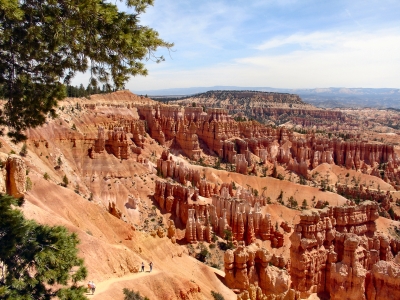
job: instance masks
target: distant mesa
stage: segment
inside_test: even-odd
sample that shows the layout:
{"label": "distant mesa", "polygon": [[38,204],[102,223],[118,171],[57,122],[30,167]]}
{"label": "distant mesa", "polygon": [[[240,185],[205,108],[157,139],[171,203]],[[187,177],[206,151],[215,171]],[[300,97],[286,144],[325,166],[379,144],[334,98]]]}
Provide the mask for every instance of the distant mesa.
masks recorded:
{"label": "distant mesa", "polygon": [[187,96],[206,92],[212,90],[229,90],[244,91],[242,90],[254,91],[297,94],[302,98],[304,102],[323,108],[347,107],[356,108],[368,107],[377,108],[400,108],[400,89],[392,88],[352,88],[336,87],[305,89],[292,89],[265,87],[250,87],[228,86],[216,86],[212,87],[175,88],[159,90],[136,91],[137,94],[144,95],[171,97],[173,95],[177,97]]}

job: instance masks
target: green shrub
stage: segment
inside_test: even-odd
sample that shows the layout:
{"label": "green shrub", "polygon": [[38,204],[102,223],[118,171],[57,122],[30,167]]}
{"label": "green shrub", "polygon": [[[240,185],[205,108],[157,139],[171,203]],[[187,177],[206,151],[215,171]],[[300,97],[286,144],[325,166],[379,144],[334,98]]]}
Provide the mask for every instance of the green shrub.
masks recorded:
{"label": "green shrub", "polygon": [[75,193],[80,194],[80,187],[78,183],[76,183],[74,190]]}
{"label": "green shrub", "polygon": [[18,198],[17,201],[18,206],[20,207],[25,203],[25,199],[23,195],[22,197]]}
{"label": "green shrub", "polygon": [[[213,231],[212,238],[212,242],[216,243],[215,242],[219,239],[218,238],[214,232]],[[399,201],[399,205],[400,207],[400,203]]]}
{"label": "green shrub", "polygon": [[277,202],[283,205],[284,205],[283,196],[283,192],[281,189],[279,196],[277,198]]}
{"label": "green shrub", "polygon": [[20,155],[24,157],[26,156],[28,152],[27,151],[27,147],[26,143],[24,143],[20,151]]}
{"label": "green shrub", "polygon": [[225,300],[223,296],[219,293],[214,291],[211,291],[211,295],[213,296],[214,300]]}
{"label": "green shrub", "polygon": [[65,174],[62,180],[62,186],[67,187],[69,183],[69,181],[66,175]]}
{"label": "green shrub", "polygon": [[307,209],[308,205],[307,201],[305,198],[302,203],[301,209],[302,208],[303,209]]}
{"label": "green shrub", "polygon": [[276,166],[274,166],[272,172],[271,176],[275,178],[277,178],[277,174],[278,175]]}
{"label": "green shrub", "polygon": [[212,167],[216,169],[221,169],[221,161],[219,157],[218,156],[215,162],[215,165]]}
{"label": "green shrub", "polygon": [[230,249],[234,249],[234,245],[232,241],[227,242],[229,243],[222,242],[218,242],[218,246],[221,250],[225,251]]}
{"label": "green shrub", "polygon": [[31,180],[28,176],[26,179],[26,185],[25,183],[26,191],[28,191],[32,189],[32,185],[33,185]]}
{"label": "green shrub", "polygon": [[227,229],[225,229],[224,232],[224,239],[228,241],[231,241],[232,239],[232,231]]}
{"label": "green shrub", "polygon": [[49,174],[46,172],[45,172],[43,176],[43,177],[45,180],[49,180],[50,178]]}
{"label": "green shrub", "polygon": [[290,198],[288,200],[288,207],[295,208],[299,207],[298,206],[298,203],[296,199],[292,196],[290,196]]}
{"label": "green shrub", "polygon": [[140,292],[136,292],[132,290],[130,290],[126,288],[124,288],[123,290],[124,296],[125,294],[124,300],[149,300],[149,298],[145,297],[140,295]]}
{"label": "green shrub", "polygon": [[211,254],[210,253],[205,247],[202,247],[202,249],[199,254],[198,252],[196,255],[196,259],[197,259],[202,262],[206,262],[207,257]]}

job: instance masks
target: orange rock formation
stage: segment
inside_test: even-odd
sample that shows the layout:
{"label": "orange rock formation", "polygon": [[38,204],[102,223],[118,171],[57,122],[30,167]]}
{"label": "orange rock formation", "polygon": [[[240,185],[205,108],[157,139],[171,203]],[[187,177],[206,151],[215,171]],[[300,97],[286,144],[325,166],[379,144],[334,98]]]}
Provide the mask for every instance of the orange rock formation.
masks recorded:
{"label": "orange rock formation", "polygon": [[[295,137],[292,132],[282,127],[276,129],[264,126],[256,122],[236,122],[228,114],[226,109],[211,108],[204,112],[201,107],[192,107],[184,108],[176,106],[145,106],[137,108],[141,118],[146,120],[151,136],[163,145],[170,140],[174,140],[189,158],[199,160],[201,151],[199,145],[201,140],[213,151],[226,162],[236,164],[236,171],[243,174],[247,174],[250,166],[254,170],[254,164],[258,161],[285,164],[289,169],[308,179],[308,171],[324,163],[335,164],[380,176],[377,167],[384,162],[389,166],[385,172],[385,179],[395,185],[400,184],[400,159],[395,152],[393,145],[389,145],[362,141],[345,141],[335,138],[331,139],[316,137],[314,133],[308,134],[303,137]],[[258,157],[257,161],[253,161],[252,154]]]}
{"label": "orange rock formation", "polygon": [[[283,234],[276,230],[272,224],[269,214],[262,215],[261,207],[266,205],[266,199],[262,196],[255,196],[250,191],[239,188],[234,196],[232,184],[224,184],[219,188],[204,179],[200,179],[199,171],[187,167],[182,163],[177,166],[168,152],[164,151],[161,158],[157,162],[158,173],[163,177],[175,178],[180,184],[165,182],[160,180],[156,181],[154,197],[162,209],[177,216],[183,224],[186,224],[186,238],[187,242],[210,241],[213,232],[224,238],[225,230],[231,230],[235,241],[245,241],[247,245],[253,243],[257,236],[263,240],[271,240],[271,245],[278,248],[283,246]],[[200,202],[199,196],[204,197]],[[186,186],[189,182],[193,186]],[[285,232],[289,229],[285,227]]]}
{"label": "orange rock formation", "polygon": [[252,249],[248,247],[239,246],[236,250],[227,250],[224,255],[225,279],[228,286],[233,289],[246,290],[252,285],[257,283],[262,292],[266,296],[272,295],[276,298],[289,299],[291,298],[283,298],[289,294],[293,294],[293,290],[289,291],[289,275],[287,270],[283,269],[287,263],[283,257],[270,254],[268,250],[264,248]]}
{"label": "orange rock formation", "polygon": [[[338,207],[332,207],[321,210],[314,210],[304,211],[300,216],[300,221],[290,238],[291,244],[290,252],[291,266],[291,286],[304,297],[316,292],[326,292],[330,294],[331,299],[366,299],[366,283],[370,282],[374,267],[380,261],[391,261],[398,250],[396,242],[391,243],[390,239],[376,232],[375,220],[379,217],[377,203],[366,201],[358,206]],[[390,282],[396,279],[382,276]],[[383,283],[373,288],[378,289],[387,283]]]}

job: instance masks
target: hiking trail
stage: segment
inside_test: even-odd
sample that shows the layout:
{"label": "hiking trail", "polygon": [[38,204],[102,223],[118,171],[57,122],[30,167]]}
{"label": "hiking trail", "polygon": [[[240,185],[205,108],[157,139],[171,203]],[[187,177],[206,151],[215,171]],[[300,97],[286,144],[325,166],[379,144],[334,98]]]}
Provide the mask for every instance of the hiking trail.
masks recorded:
{"label": "hiking trail", "polygon": [[90,292],[86,293],[86,296],[90,299],[96,300],[97,299],[99,300],[103,298],[101,298],[101,294],[105,292],[109,289],[111,285],[117,282],[127,281],[131,281],[145,276],[149,276],[154,275],[160,273],[160,271],[156,270],[153,269],[152,272],[146,271],[145,272],[131,273],[121,277],[116,277],[112,278],[99,282],[95,282],[96,286],[96,290],[93,296]]}

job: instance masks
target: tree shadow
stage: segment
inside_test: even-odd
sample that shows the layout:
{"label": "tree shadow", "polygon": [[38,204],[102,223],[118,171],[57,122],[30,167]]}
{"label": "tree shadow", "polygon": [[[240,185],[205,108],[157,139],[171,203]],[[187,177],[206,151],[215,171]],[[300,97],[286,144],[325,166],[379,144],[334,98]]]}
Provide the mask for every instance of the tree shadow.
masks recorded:
{"label": "tree shadow", "polygon": [[175,213],[175,209],[173,206],[172,212],[167,212],[166,209],[161,208],[159,204],[154,197],[154,195],[150,194],[147,195],[151,201],[153,206],[157,208],[164,217],[166,214],[170,214],[169,220],[175,221],[174,222],[174,226],[175,224],[176,229],[182,230],[186,229],[186,227],[180,219]]}
{"label": "tree shadow", "polygon": [[125,202],[125,207],[129,209],[135,209],[128,201],[126,204]]}
{"label": "tree shadow", "polygon": [[176,242],[178,245],[185,246],[188,244],[190,244],[185,240],[187,239],[183,238],[178,240],[177,238]]}
{"label": "tree shadow", "polygon": [[318,296],[320,300],[329,300],[330,298],[330,294],[327,292],[318,292],[317,295]]}
{"label": "tree shadow", "polygon": [[219,280],[226,286],[227,286],[226,282],[225,277],[224,277],[219,274],[215,272],[214,273]]}
{"label": "tree shadow", "polygon": [[151,201],[153,206],[157,208],[161,213],[163,216],[165,213],[166,212],[162,209],[161,208],[159,204],[156,200],[153,194],[148,194],[147,196]]}

